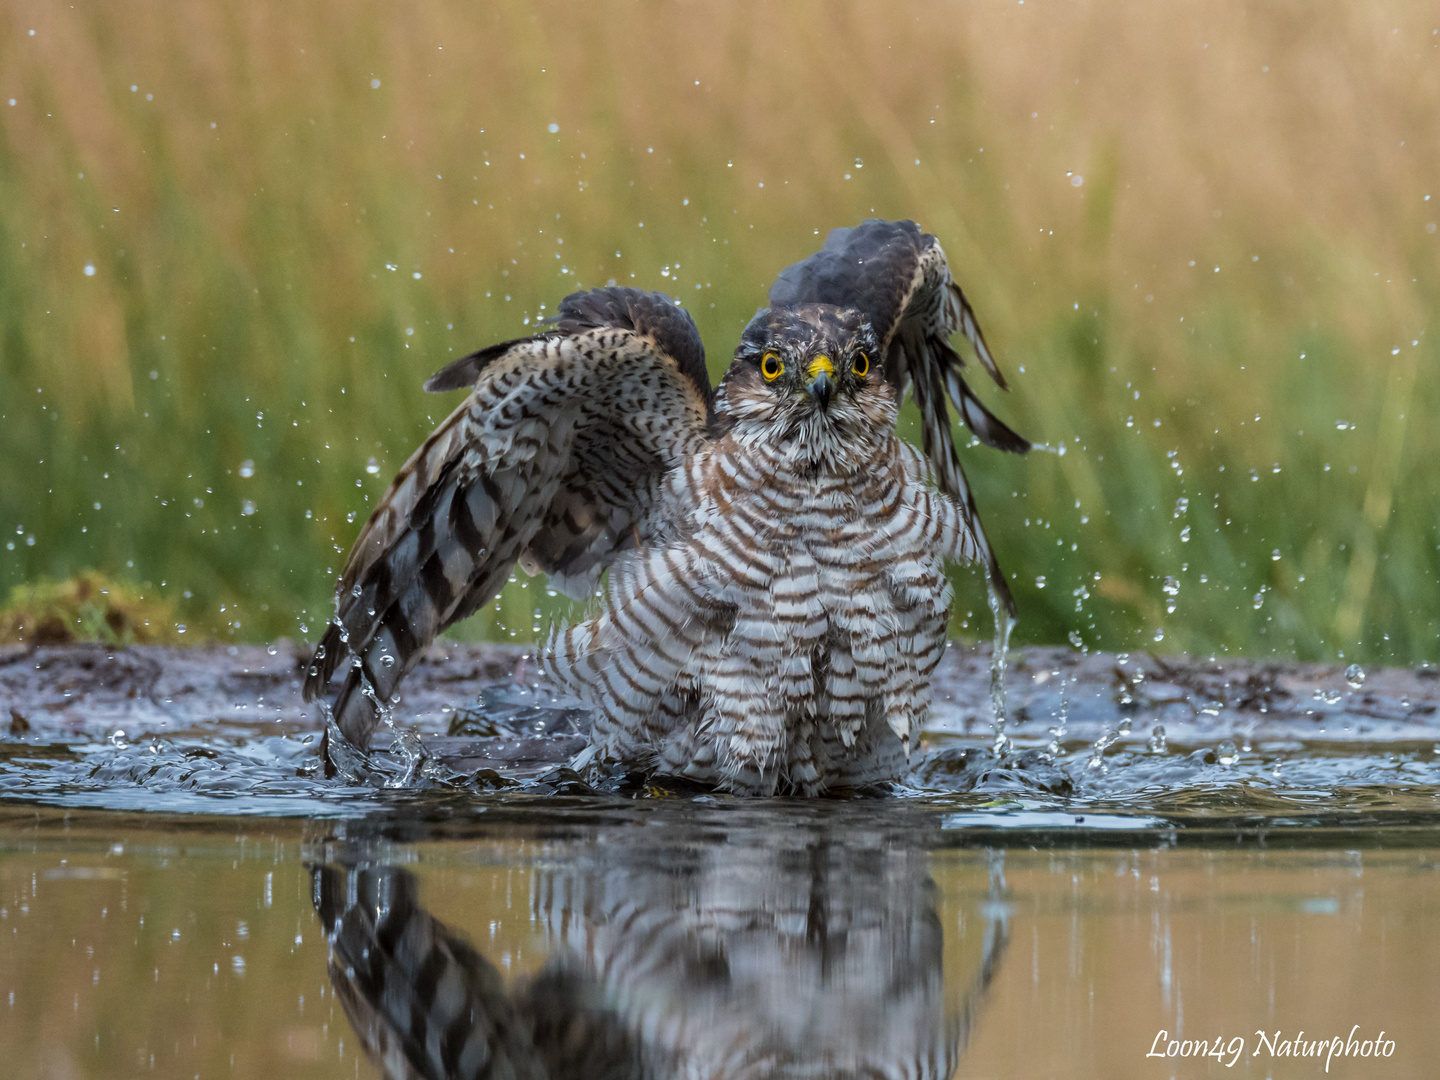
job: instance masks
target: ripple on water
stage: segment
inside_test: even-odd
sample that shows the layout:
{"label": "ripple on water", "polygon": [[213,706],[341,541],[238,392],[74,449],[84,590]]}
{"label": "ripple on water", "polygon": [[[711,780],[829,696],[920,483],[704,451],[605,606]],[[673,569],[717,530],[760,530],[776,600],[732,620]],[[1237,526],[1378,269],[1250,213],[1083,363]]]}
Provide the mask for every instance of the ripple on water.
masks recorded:
{"label": "ripple on water", "polygon": [[[319,714],[298,699],[300,657],[288,645],[278,649],[44,649],[0,663],[0,686],[13,704],[8,736],[0,736],[0,799],[73,806],[275,816],[361,816],[416,800],[496,809],[564,799],[610,800],[606,814],[656,799],[708,797],[697,789],[617,769],[576,773],[566,766],[588,739],[588,715],[531,680],[518,652],[491,647],[451,647],[419,666],[399,707],[392,745],[344,758],[347,778],[326,778],[319,758]],[[1244,664],[1079,654],[1062,648],[1018,652],[1006,684],[1007,731],[997,750],[992,724],[989,649],[955,646],[937,678],[936,706],[911,777],[888,792],[915,807],[1028,818],[1027,829],[1107,813],[1191,823],[1300,822],[1343,817],[1433,822],[1440,814],[1440,755],[1434,722],[1440,686],[1426,671],[1376,671],[1357,681],[1355,672],[1309,665]]]}

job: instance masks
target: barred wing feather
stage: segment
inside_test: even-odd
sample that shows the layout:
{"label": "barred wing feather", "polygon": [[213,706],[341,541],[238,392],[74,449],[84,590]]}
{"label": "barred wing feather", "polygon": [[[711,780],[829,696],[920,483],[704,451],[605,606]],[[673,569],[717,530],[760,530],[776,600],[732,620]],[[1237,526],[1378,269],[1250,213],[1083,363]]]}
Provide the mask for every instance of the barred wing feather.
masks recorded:
{"label": "barred wing feather", "polygon": [[337,587],[337,614],[321,641],[304,687],[307,699],[319,697],[347,656],[354,658],[334,701],[334,720],[351,741],[362,747],[402,678],[434,636],[494,598],[518,561],[530,572],[546,572],[556,586],[584,596],[616,555],[665,527],[661,477],[708,439],[714,411],[699,336],[687,313],[662,295],[612,287],[573,295],[562,302],[556,329],[492,347],[457,361],[429,380],[429,389],[453,389],[474,381],[470,395],[406,462],[360,533]]}

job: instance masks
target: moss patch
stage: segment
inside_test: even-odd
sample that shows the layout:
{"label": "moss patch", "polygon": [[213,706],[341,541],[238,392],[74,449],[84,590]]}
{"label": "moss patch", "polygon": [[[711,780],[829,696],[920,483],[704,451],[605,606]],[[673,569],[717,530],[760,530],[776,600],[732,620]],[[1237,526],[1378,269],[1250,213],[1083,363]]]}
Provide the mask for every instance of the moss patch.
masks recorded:
{"label": "moss patch", "polygon": [[0,612],[0,643],[60,644],[81,641],[98,641],[113,645],[180,643],[182,631],[169,601],[147,597],[145,587],[114,582],[95,571],[87,571],[63,582],[42,581],[12,588],[7,605]]}

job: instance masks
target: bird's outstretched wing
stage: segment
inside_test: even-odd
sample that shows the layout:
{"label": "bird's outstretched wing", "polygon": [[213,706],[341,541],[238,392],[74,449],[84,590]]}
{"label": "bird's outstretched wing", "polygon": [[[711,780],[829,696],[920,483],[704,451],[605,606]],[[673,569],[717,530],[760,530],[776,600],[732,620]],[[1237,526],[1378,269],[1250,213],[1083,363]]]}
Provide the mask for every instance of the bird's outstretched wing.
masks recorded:
{"label": "bird's outstretched wing", "polygon": [[306,699],[319,697],[346,656],[355,657],[335,699],[333,714],[341,732],[362,748],[401,679],[435,635],[495,597],[517,561],[573,595],[587,595],[614,555],[642,539],[653,520],[666,471],[708,439],[713,421],[713,399],[698,332],[687,312],[661,294],[614,287],[573,294],[562,301],[554,329],[491,347],[454,362],[426,382],[427,390],[447,390],[474,384],[469,396],[406,462],[358,536],[337,586],[337,612],[317,650],[305,683]]}
{"label": "bird's outstretched wing", "polygon": [[832,229],[821,250],[781,271],[768,296],[772,306],[823,303],[858,309],[866,315],[881,344],[885,375],[901,395],[912,388],[922,419],[922,449],[934,465],[940,488],[965,506],[994,585],[1013,617],[1015,610],[1010,591],[987,540],[954,445],[947,395],[976,436],[990,446],[1023,454],[1032,445],[993,415],[978,399],[962,377],[963,357],[950,345],[950,336],[959,331],[970,343],[980,363],[1001,388],[1008,388],[990,353],[973,312],[951,273],[939,241],[912,221],[890,222],[871,218],[855,227]]}

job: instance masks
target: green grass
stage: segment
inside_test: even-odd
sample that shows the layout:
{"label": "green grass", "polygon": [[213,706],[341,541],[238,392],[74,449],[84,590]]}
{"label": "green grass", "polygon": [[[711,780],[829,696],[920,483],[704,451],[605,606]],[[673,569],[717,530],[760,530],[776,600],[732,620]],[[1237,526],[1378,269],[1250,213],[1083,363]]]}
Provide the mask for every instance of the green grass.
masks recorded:
{"label": "green grass", "polygon": [[[612,279],[676,293],[696,315],[717,377],[776,270],[813,249],[828,228],[870,216],[914,217],[940,237],[1015,390],[985,396],[1017,429],[1057,450],[1014,459],[977,446],[964,455],[994,542],[1016,585],[1022,641],[1063,641],[1073,631],[1093,647],[1415,662],[1438,657],[1440,597],[1436,336],[1428,331],[1440,292],[1440,90],[1434,29],[1417,6],[1341,11],[1116,5],[1092,11],[921,4],[900,21],[883,5],[594,7],[516,4],[488,10],[430,0],[405,8],[304,9],[265,1],[0,14],[0,590],[95,568],[116,580],[142,582],[194,630],[247,640],[319,634],[342,557],[393,471],[456,400],[423,395],[421,380],[459,353],[521,332],[573,288]],[[523,577],[461,633],[526,641],[561,607]],[[979,576],[958,570],[957,634],[989,634]],[[1168,613],[1165,577],[1179,585]]]}

